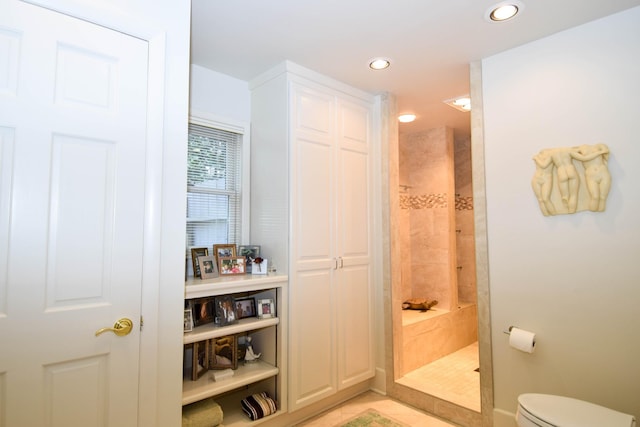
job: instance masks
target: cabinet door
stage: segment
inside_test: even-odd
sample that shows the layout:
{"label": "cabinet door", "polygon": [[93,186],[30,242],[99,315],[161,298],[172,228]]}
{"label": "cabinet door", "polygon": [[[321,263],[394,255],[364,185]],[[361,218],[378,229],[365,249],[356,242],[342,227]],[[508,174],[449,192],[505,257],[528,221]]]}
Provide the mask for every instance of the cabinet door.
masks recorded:
{"label": "cabinet door", "polygon": [[334,118],[334,102],[332,96],[293,84],[291,90],[291,179],[290,183],[291,199],[291,247],[290,301],[289,308],[290,317],[289,396],[289,410],[294,410],[333,394],[337,390],[334,288],[335,260],[335,232],[333,182],[335,173],[333,140]]}
{"label": "cabinet door", "polygon": [[336,186],[337,211],[337,251],[339,259],[338,282],[337,314],[338,336],[338,379],[339,389],[345,388],[372,377],[375,371],[374,363],[371,268],[371,167],[369,148],[371,121],[371,107],[363,104],[338,99],[336,135],[337,146],[338,182]]}

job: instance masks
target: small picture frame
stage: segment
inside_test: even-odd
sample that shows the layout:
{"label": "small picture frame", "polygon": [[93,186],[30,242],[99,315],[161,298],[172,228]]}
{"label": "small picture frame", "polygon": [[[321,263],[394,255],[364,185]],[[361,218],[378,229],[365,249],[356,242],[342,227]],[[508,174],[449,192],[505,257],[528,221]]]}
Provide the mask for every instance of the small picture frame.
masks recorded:
{"label": "small picture frame", "polygon": [[186,334],[186,332],[191,332],[193,329],[194,324],[193,319],[193,314],[191,309],[189,308],[184,310],[184,326],[183,330]]}
{"label": "small picture frame", "polygon": [[217,264],[214,256],[199,256],[198,261],[201,280],[215,278],[219,276]]}
{"label": "small picture frame", "polygon": [[201,277],[200,274],[200,270],[198,262],[198,258],[201,256],[209,256],[209,251],[207,247],[191,247],[191,253],[193,272],[193,276],[197,278],[197,277]]}
{"label": "small picture frame", "polygon": [[251,273],[252,266],[251,264],[253,260],[260,256],[260,245],[240,245],[238,247],[237,256],[244,256],[246,260],[245,263],[247,267],[246,273]]}
{"label": "small picture frame", "polygon": [[245,298],[239,298],[235,299],[236,318],[241,319],[251,317],[256,317],[256,311],[255,298],[251,297],[247,297]]}
{"label": "small picture frame", "polygon": [[246,274],[246,267],[245,263],[246,259],[243,257],[223,257],[219,259],[219,272],[221,276],[242,274]]}
{"label": "small picture frame", "polygon": [[195,381],[202,377],[205,373],[209,370],[210,358],[209,346],[207,341],[201,341],[193,343],[192,377],[192,380]]}
{"label": "small picture frame", "polygon": [[215,318],[214,298],[210,297],[192,299],[190,305],[190,309],[192,312],[194,326],[198,326],[209,323],[214,322]]}
{"label": "small picture frame", "polygon": [[273,299],[261,299],[257,301],[257,318],[270,318],[275,317],[276,313],[275,312],[275,307]]}
{"label": "small picture frame", "polygon": [[208,367],[213,370],[226,369],[237,369],[238,365],[236,335],[229,335],[226,336],[215,338],[209,340],[209,352],[210,358]]}
{"label": "small picture frame", "polygon": [[255,275],[266,275],[268,272],[268,260],[265,258],[257,257],[252,261],[251,270],[252,274]]}
{"label": "small picture frame", "polygon": [[223,295],[225,296],[215,297],[215,315],[219,322],[219,326],[223,326],[235,323],[238,321],[236,314],[234,298],[230,295]]}
{"label": "small picture frame", "polygon": [[213,246],[214,255],[216,259],[216,264],[220,265],[219,264],[220,259],[223,258],[236,257],[236,246],[233,244],[217,244]]}

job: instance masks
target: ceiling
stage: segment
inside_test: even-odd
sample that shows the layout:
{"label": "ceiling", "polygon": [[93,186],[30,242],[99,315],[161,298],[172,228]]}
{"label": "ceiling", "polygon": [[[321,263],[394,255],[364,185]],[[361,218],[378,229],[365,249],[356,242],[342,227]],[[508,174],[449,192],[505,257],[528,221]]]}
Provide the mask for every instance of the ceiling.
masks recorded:
{"label": "ceiling", "polygon": [[[460,112],[441,101],[469,93],[469,63],[578,25],[639,5],[640,0],[520,0],[523,6],[519,15],[509,21],[494,23],[485,19],[486,10],[500,1],[482,0],[192,0],[192,22],[191,63],[243,80],[248,81],[284,60],[288,60],[371,93],[391,92],[396,96],[399,112],[414,112],[417,116],[416,122],[400,125],[400,132],[415,132],[448,125],[460,136],[469,135],[469,113]],[[381,71],[373,71],[368,68],[369,59],[381,56],[392,60],[391,68]]]}

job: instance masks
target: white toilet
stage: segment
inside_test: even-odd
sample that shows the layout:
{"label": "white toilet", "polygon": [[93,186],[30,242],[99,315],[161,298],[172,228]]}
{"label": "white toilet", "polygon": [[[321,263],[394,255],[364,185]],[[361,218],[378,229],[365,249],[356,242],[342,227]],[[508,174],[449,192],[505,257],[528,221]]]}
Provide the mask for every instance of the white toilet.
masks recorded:
{"label": "white toilet", "polygon": [[636,421],[633,416],[587,402],[566,397],[543,394],[523,394],[518,397],[518,408],[516,418],[518,427],[636,427]]}

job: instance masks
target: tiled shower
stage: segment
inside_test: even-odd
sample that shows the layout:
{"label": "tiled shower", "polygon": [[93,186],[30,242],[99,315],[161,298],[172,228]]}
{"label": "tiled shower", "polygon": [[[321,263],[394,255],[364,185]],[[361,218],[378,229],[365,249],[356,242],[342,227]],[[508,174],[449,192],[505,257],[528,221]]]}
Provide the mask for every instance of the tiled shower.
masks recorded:
{"label": "tiled shower", "polygon": [[[456,139],[451,129],[444,127],[417,133],[401,134],[399,141],[399,214],[402,285],[402,300],[417,299],[437,300],[438,304],[426,312],[407,310],[402,311],[402,328],[393,327],[394,331],[401,331],[402,341],[402,372],[395,372],[396,379],[407,376],[429,364],[465,348],[473,347],[477,341],[477,322],[474,230],[471,164],[471,146],[469,138]],[[477,359],[477,353],[471,355]]]}

